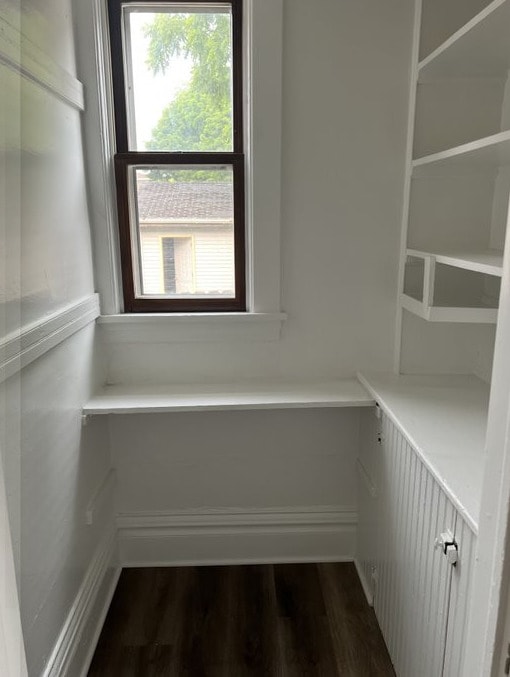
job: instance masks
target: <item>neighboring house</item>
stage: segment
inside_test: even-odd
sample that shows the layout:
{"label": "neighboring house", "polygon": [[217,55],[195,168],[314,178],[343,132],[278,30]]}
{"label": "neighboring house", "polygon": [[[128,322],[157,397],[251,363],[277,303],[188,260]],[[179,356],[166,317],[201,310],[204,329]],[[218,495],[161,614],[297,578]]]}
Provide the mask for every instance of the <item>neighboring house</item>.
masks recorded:
{"label": "neighboring house", "polygon": [[234,255],[232,182],[174,182],[154,180],[145,177],[137,181],[138,213],[140,232],[140,252],[143,279],[142,284],[143,295],[214,295],[229,296],[234,294]]}

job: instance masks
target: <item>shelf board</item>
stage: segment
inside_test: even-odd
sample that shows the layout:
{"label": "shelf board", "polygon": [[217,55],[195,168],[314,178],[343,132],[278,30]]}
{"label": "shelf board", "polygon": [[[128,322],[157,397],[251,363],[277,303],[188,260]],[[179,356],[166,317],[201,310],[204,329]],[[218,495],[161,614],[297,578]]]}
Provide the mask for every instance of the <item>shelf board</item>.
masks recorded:
{"label": "shelf board", "polygon": [[343,379],[329,382],[261,383],[228,384],[220,385],[176,385],[130,386],[116,385],[104,386],[101,391],[92,397],[83,409],[83,415],[134,414],[196,411],[243,410],[358,407],[373,406],[374,402],[356,379]]}
{"label": "shelf board", "polygon": [[460,250],[430,251],[425,251],[413,249],[407,249],[407,255],[422,258],[430,256],[434,257],[437,263],[494,276],[501,277],[503,268],[503,252],[496,250],[482,250],[478,251]]}
{"label": "shelf board", "polygon": [[411,445],[475,532],[478,525],[485,460],[485,442],[489,396],[489,385],[473,376],[443,375],[398,376],[390,374],[360,374],[359,378],[396,426],[400,428]]}
{"label": "shelf board", "polygon": [[420,301],[402,292],[400,299],[401,306],[408,311],[416,315],[429,322],[483,324],[497,324],[498,310],[494,308],[474,307],[426,306]]}
{"label": "shelf board", "polygon": [[418,82],[450,78],[506,76],[510,66],[510,52],[508,45],[510,26],[510,0],[495,0],[418,64]]}
{"label": "shelf board", "polygon": [[413,176],[417,177],[427,175],[445,168],[448,172],[455,171],[472,171],[478,169],[489,169],[504,166],[510,164],[510,130],[496,134],[413,160],[412,164],[413,170]]}

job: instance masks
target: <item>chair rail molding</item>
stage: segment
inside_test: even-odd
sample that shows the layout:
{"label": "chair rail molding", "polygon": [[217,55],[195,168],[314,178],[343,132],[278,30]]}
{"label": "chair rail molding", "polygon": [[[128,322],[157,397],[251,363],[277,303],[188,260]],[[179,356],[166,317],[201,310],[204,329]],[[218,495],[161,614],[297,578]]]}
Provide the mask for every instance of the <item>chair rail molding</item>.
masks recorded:
{"label": "chair rail molding", "polygon": [[0,341],[0,383],[4,381],[93,321],[99,316],[99,299],[98,294],[92,294],[73,304],[66,306],[60,310],[33,323],[23,326],[19,331],[10,333]]}
{"label": "chair rail molding", "polygon": [[21,18],[18,12],[13,11],[0,14],[0,63],[14,70],[26,79],[35,83],[69,105],[80,111],[84,111],[84,89],[82,83],[72,74],[60,66],[37,45],[20,30]]}

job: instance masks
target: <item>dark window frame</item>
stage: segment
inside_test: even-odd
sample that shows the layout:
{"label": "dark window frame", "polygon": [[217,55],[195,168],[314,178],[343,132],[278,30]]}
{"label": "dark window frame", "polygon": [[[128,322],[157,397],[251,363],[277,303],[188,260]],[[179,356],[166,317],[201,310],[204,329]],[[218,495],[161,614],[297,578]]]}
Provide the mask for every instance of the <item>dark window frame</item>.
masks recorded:
{"label": "dark window frame", "polygon": [[[178,6],[218,4],[218,0],[108,0],[116,148],[114,159],[116,185],[122,281],[125,312],[143,313],[160,312],[246,312],[245,190],[245,166],[243,120],[243,50],[242,39],[243,27],[242,8],[243,0],[219,0],[231,6],[232,16],[233,136],[233,152],[196,152],[134,151],[129,149],[124,70],[124,56],[122,40],[122,7],[131,4],[154,6],[174,4]],[[137,297],[135,289],[133,251],[131,239],[129,178],[131,169],[140,166],[168,166],[176,168],[203,165],[227,165],[233,168],[234,230],[235,297],[223,298],[192,297],[184,299]]]}

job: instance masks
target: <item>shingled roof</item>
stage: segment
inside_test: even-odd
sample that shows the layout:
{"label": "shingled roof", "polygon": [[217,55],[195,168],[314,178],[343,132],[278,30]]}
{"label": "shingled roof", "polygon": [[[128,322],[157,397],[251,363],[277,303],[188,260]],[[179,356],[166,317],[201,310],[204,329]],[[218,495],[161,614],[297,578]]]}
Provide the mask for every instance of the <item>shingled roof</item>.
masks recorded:
{"label": "shingled roof", "polygon": [[233,205],[232,184],[226,183],[200,182],[178,182],[156,181],[148,179],[143,179],[138,181],[137,189],[138,193],[138,208],[140,221],[145,221],[171,219],[194,219],[231,220],[233,215]]}

